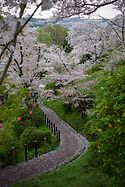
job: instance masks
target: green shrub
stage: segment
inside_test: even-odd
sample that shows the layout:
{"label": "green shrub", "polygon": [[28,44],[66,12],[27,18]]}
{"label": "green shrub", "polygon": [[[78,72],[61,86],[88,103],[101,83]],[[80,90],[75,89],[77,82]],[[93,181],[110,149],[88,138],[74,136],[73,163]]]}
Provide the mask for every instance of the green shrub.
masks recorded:
{"label": "green shrub", "polygon": [[20,137],[20,136],[27,127],[31,127],[32,125],[31,120],[19,121],[19,122],[16,120],[14,120],[12,124],[13,128],[14,135],[18,138]]}
{"label": "green shrub", "polygon": [[28,108],[24,108],[20,109],[20,110],[17,114],[17,116],[21,116],[21,120],[23,120],[23,121],[30,117],[29,110]]}
{"label": "green shrub", "polygon": [[20,96],[20,97],[25,98],[23,97],[28,97],[29,92],[28,88],[27,88],[23,86],[21,87],[20,87],[18,91]]}
{"label": "green shrub", "polygon": [[44,124],[45,124],[42,114],[42,112],[40,108],[36,108],[33,110],[33,114],[31,119],[33,124],[35,127],[39,127],[43,125]]}
{"label": "green shrub", "polygon": [[109,174],[110,175],[124,178],[125,168],[125,132],[125,65],[125,61],[124,64],[118,66],[117,69],[112,72],[105,73],[105,75],[99,80],[97,82],[93,89],[95,94],[95,104],[92,113],[88,122],[86,125],[86,129],[87,133],[93,142],[90,148],[92,159],[93,164],[98,167],[104,172]]}
{"label": "green shrub", "polygon": [[72,108],[72,103],[70,102],[68,103],[63,103],[63,106],[65,113],[71,113],[73,111]]}
{"label": "green shrub", "polygon": [[45,87],[45,89],[51,89],[55,90],[57,88],[56,83],[57,82],[52,82],[48,83]]}
{"label": "green shrub", "polygon": [[80,60],[80,64],[84,64],[87,60],[91,60],[92,59],[92,55],[88,53],[87,53],[83,55],[82,55]]}
{"label": "green shrub", "polygon": [[38,148],[42,146],[45,140],[46,137],[46,142],[50,144],[51,144],[51,132],[49,131],[42,131],[42,129],[38,129],[34,127],[30,127],[32,128],[29,128],[25,130],[24,131],[21,136],[20,138],[22,145],[28,144],[27,145],[29,150],[35,147],[34,146],[35,140],[37,143]]}
{"label": "green shrub", "polygon": [[16,151],[16,160],[17,160],[19,152],[18,154],[18,150],[20,145],[18,140],[13,136],[11,132],[9,132],[9,130],[4,131],[3,129],[3,132],[0,132],[0,151],[1,163],[1,167],[5,167],[5,166],[13,164],[13,158],[12,147],[15,147]]}
{"label": "green shrub", "polygon": [[[41,109],[37,108],[34,108],[32,111],[32,115],[30,114],[30,110],[28,109],[19,110],[21,111],[18,113],[18,117],[14,120],[13,120],[12,124],[14,133],[17,137],[21,137],[20,136],[27,127],[32,127],[30,126],[38,127],[42,126],[44,123],[44,121],[42,115]],[[17,119],[20,115],[21,119],[19,122]]]}
{"label": "green shrub", "polygon": [[45,88],[46,89],[52,89],[53,90],[55,95],[56,95],[60,94],[58,93],[58,89],[63,85],[59,84],[56,84],[56,82],[51,82],[47,84]]}

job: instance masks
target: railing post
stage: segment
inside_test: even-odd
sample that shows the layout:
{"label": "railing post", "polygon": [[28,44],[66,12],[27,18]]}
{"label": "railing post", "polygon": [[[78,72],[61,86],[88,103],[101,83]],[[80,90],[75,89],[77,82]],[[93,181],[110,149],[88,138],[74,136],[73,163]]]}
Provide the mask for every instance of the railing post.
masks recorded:
{"label": "railing post", "polygon": [[16,154],[15,147],[12,147],[12,155],[13,163],[15,166],[16,162]]}
{"label": "railing post", "polygon": [[53,132],[53,122],[51,122],[51,132]]}
{"label": "railing post", "polygon": [[35,157],[37,157],[38,156],[37,151],[37,142],[36,141],[34,142],[35,146]]}
{"label": "railing post", "polygon": [[47,116],[47,118],[46,125],[48,128],[48,124],[49,120]]}
{"label": "railing post", "polygon": [[58,132],[58,142],[60,142],[60,129]]}
{"label": "railing post", "polygon": [[53,124],[54,136],[56,134],[55,123]]}
{"label": "railing post", "polygon": [[44,120],[46,124],[46,114],[44,114]]}
{"label": "railing post", "polygon": [[56,135],[58,130],[56,126],[55,131],[55,133]]}
{"label": "railing post", "polygon": [[29,160],[28,159],[27,150],[27,145],[25,143],[25,161]]}
{"label": "railing post", "polygon": [[51,122],[49,118],[49,123],[48,126],[50,130],[50,128]]}

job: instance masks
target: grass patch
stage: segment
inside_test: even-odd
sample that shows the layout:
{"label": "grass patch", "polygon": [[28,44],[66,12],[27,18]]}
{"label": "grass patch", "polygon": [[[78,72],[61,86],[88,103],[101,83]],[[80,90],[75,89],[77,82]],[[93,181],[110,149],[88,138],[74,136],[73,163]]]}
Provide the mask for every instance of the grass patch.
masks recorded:
{"label": "grass patch", "polygon": [[71,111],[65,110],[65,109],[64,105],[59,101],[57,100],[53,100],[51,101],[47,101],[45,102],[46,106],[50,108],[54,111],[55,111],[56,114],[60,116],[60,118],[66,122],[71,126],[78,132],[82,132],[82,131],[84,127],[84,125],[87,119],[86,120],[86,116],[85,118],[81,118],[80,113],[77,109],[75,109]]}

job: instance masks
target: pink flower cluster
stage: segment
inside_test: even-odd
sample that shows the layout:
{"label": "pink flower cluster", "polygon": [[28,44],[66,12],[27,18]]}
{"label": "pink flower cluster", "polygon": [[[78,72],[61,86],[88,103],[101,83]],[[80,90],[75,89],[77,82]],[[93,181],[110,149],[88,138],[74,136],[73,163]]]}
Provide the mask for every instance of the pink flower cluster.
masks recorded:
{"label": "pink flower cluster", "polygon": [[[18,116],[17,119],[18,123],[20,120],[21,122],[22,116]],[[31,115],[34,113],[31,111],[28,113]]]}
{"label": "pink flower cluster", "polygon": [[17,119],[18,122],[21,121],[22,117],[20,116],[18,116]]}

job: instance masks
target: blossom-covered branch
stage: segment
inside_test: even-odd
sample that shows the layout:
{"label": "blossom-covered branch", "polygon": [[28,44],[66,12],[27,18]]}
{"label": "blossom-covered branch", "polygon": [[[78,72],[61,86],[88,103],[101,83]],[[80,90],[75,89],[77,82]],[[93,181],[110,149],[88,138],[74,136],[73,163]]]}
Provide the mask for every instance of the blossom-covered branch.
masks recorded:
{"label": "blossom-covered branch", "polygon": [[73,15],[83,14],[84,15],[89,15],[91,14],[100,8],[104,6],[105,6],[112,4],[119,3],[123,0],[120,1],[118,0],[99,0],[101,1],[95,0],[85,0],[87,1],[83,0],[58,0],[57,4],[56,5],[57,10],[54,15],[57,19],[61,19],[67,17],[69,17]]}

